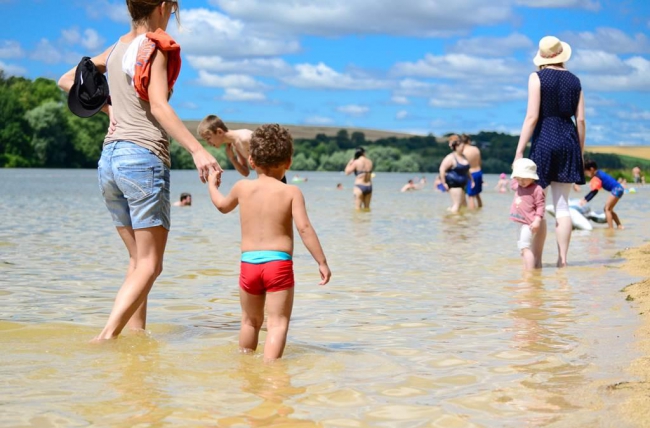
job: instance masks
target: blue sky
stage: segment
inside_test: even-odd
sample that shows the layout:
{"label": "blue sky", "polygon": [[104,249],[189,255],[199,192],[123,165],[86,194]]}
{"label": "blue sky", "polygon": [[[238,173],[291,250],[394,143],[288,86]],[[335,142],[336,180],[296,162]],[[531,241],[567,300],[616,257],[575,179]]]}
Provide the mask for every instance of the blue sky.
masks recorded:
{"label": "blue sky", "polygon": [[[183,68],[171,102],[183,119],[200,119],[208,114],[218,114],[227,121],[272,122],[294,124],[360,127],[439,135],[449,132],[499,131],[518,135],[525,112],[528,74],[535,70],[532,62],[539,38],[552,34],[571,44],[574,54],[566,66],[581,78],[586,99],[588,131],[587,144],[650,145],[650,2],[620,0],[410,0],[403,2],[380,0],[181,0],[181,30],[172,22],[168,30],[182,46]],[[0,66],[8,75],[57,78],[85,56],[100,53],[130,29],[124,0],[0,0],[4,20],[0,32]]]}

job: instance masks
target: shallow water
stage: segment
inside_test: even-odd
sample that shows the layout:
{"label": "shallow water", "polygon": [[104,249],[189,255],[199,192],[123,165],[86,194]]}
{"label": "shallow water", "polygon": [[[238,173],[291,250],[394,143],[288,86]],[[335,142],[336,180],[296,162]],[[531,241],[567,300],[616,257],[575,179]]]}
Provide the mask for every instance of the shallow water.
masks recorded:
{"label": "shallow water", "polygon": [[[164,271],[150,294],[148,334],[124,334],[119,340],[101,345],[87,344],[104,324],[126,268],[126,255],[99,195],[95,170],[0,170],[0,297],[0,426],[32,427],[124,426],[321,427],[622,426],[608,385],[630,379],[625,367],[637,356],[631,343],[638,321],[634,306],[620,290],[635,279],[623,273],[616,252],[647,240],[646,221],[650,203],[650,187],[623,198],[616,210],[628,229],[614,232],[598,227],[592,232],[574,233],[568,269],[552,268],[556,255],[551,217],[543,272],[524,278],[516,245],[516,226],[506,219],[511,197],[493,192],[496,176],[486,176],[485,209],[460,216],[447,216],[448,196],[430,189],[403,195],[398,191],[410,176],[403,174],[378,174],[371,213],[357,213],[352,209],[351,178],[335,173],[304,173],[310,181],[299,184],[306,196],[309,214],[323,244],[333,272],[332,283],[318,287],[318,268],[298,240],[295,257],[297,295],[285,359],[265,366],[258,355],[239,355],[236,345],[240,311],[237,292],[239,228],[237,214],[221,215],[212,207],[205,188],[192,171],[172,172],[172,198],[187,190],[193,194],[192,208],[174,208]],[[227,172],[224,189],[228,189],[237,175]],[[344,182],[344,191],[334,190],[337,182]]]}

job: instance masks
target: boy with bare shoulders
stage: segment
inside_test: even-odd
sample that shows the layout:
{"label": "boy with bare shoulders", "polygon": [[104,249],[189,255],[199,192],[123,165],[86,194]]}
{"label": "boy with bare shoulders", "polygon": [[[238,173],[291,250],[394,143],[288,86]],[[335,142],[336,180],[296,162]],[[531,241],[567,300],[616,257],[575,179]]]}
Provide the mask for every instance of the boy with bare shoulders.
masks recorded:
{"label": "boy with bare shoulders", "polygon": [[247,129],[229,130],[223,121],[217,115],[207,115],[199,124],[197,130],[198,135],[202,138],[209,144],[217,148],[225,145],[226,154],[237,171],[244,176],[248,177],[250,172],[248,160],[250,149],[250,142],[253,131]]}
{"label": "boy with bare shoulders", "polygon": [[469,200],[468,205],[469,209],[473,209],[482,208],[483,205],[481,197],[483,180],[482,165],[480,149],[476,146],[471,144],[471,138],[466,134],[461,134],[461,141],[464,143],[463,154],[468,161],[471,169],[469,171],[472,176],[474,183],[473,188],[469,182],[466,188],[466,192]]}
{"label": "boy with bare shoulders", "polygon": [[259,176],[254,180],[239,180],[227,196],[222,195],[218,189],[220,172],[210,175],[209,190],[212,201],[220,212],[227,213],[239,206],[242,238],[241,246],[240,300],[243,314],[239,338],[239,347],[242,352],[251,352],[257,349],[260,328],[264,322],[265,303],[267,316],[267,336],[264,348],[264,359],[268,361],[282,357],[286,342],[294,295],[294,280],[292,259],[294,243],[293,234],[294,223],[304,244],[318,264],[321,278],[320,285],[327,284],[332,276],[318,238],[308,218],[303,195],[298,187],[285,184],[280,181],[291,164],[293,151],[293,141],[287,129],[274,124],[261,126],[254,132],[250,141],[250,155],[248,160]]}

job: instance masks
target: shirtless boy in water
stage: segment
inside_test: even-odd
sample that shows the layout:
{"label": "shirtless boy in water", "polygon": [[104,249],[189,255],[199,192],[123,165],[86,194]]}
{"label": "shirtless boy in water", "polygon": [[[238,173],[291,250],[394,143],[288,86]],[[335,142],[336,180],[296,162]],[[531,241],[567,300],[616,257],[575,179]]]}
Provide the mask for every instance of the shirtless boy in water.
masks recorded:
{"label": "shirtless boy in water", "polygon": [[237,171],[245,177],[249,176],[250,170],[248,162],[250,142],[253,131],[247,129],[229,130],[222,120],[217,115],[208,115],[198,125],[197,132],[207,143],[217,148],[225,145],[226,154]]}
{"label": "shirtless boy in water", "polygon": [[267,316],[267,336],[264,348],[264,360],[273,360],[281,357],[285,347],[294,296],[294,280],[292,258],[294,245],[293,228],[294,223],[304,244],[318,264],[322,285],[329,283],[331,273],[318,238],[308,218],[303,195],[298,187],[284,184],[280,181],[291,164],[293,151],[293,141],[287,129],[276,124],[261,126],[253,133],[250,144],[249,164],[257,171],[258,178],[254,180],[240,180],[232,188],[229,194],[225,196],[218,191],[220,173],[210,174],[209,190],[212,201],[220,212],[227,213],[239,206],[242,238],[241,247],[240,300],[243,313],[238,345],[242,352],[251,352],[257,349],[260,329],[264,321],[265,303]]}
{"label": "shirtless boy in water", "polygon": [[470,164],[470,169],[469,171],[472,176],[474,184],[472,188],[469,182],[466,191],[468,198],[468,205],[469,209],[482,208],[483,205],[481,197],[483,180],[480,149],[476,146],[472,145],[470,137],[466,134],[460,136],[462,143],[464,143],[463,154]]}

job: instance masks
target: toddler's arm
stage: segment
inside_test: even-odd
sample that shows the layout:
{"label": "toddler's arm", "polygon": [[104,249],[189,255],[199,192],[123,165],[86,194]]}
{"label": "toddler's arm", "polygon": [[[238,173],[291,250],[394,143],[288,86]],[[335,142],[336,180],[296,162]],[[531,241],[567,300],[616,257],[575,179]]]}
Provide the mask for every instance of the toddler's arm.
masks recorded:
{"label": "toddler's arm", "polygon": [[327,264],[327,261],[317,235],[310,222],[307,213],[304,198],[299,188],[293,187],[292,210],[292,215],[297,229],[305,246],[318,264],[322,281],[318,284],[323,285],[328,283],[331,276],[331,272]]}
{"label": "toddler's arm", "polygon": [[537,187],[534,194],[535,210],[535,218],[531,226],[531,231],[535,234],[538,230],[544,217],[545,211],[545,194],[541,187]]}
{"label": "toddler's arm", "polygon": [[211,199],[216,208],[222,213],[228,213],[238,206],[238,196],[239,182],[234,185],[229,194],[225,196],[221,194],[218,188],[221,183],[221,173],[216,171],[212,171],[209,177],[209,181],[208,186]]}

